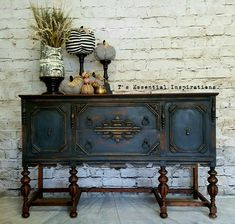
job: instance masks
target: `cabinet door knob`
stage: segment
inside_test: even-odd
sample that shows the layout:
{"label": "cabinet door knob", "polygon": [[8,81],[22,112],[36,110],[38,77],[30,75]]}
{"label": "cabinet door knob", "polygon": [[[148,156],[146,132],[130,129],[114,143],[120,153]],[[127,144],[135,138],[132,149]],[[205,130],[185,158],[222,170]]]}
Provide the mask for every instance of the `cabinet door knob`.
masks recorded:
{"label": "cabinet door knob", "polygon": [[190,133],[191,129],[187,127],[183,130],[185,130],[185,133],[187,136],[191,134]]}
{"label": "cabinet door knob", "polygon": [[47,131],[47,135],[49,138],[52,134],[52,128],[48,128]]}

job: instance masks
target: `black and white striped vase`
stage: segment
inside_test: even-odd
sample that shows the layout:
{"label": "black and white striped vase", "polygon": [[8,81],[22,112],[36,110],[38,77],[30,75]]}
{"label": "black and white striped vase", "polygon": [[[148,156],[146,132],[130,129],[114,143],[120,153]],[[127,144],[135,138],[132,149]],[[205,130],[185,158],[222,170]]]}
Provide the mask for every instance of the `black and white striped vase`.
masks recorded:
{"label": "black and white striped vase", "polygon": [[93,31],[90,30],[82,27],[80,29],[76,29],[72,30],[69,38],[67,42],[66,43],[66,49],[68,53],[77,55],[79,59],[80,65],[80,70],[79,74],[81,75],[84,71],[84,59],[85,57],[93,52],[95,47],[95,37]]}

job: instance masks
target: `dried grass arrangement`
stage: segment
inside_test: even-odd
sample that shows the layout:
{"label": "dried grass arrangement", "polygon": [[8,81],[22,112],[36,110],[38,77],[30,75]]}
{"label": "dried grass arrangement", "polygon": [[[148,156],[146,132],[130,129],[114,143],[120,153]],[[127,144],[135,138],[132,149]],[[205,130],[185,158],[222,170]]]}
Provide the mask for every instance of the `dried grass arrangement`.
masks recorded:
{"label": "dried grass arrangement", "polygon": [[31,4],[31,7],[36,24],[31,26],[34,31],[35,31],[34,35],[34,39],[40,40],[42,44],[48,45],[52,47],[57,48],[61,47],[68,39],[71,31],[72,25],[72,20],[69,16],[69,13],[65,13],[62,7],[58,7],[54,6],[50,7],[34,6],[36,5]]}

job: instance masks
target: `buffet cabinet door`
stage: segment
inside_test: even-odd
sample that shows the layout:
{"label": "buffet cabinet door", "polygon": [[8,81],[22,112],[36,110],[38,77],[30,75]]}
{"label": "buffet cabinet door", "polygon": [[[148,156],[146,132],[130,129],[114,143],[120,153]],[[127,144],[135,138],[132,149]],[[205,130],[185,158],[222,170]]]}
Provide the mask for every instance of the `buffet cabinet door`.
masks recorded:
{"label": "buffet cabinet door", "polygon": [[94,158],[107,161],[113,158],[117,159],[117,158],[132,162],[134,160],[138,158],[143,160],[145,159],[154,159],[154,155],[158,154],[160,149],[159,104],[137,103],[128,103],[124,104],[112,103],[98,103],[96,104],[75,104],[72,110],[76,113],[75,147],[76,155],[80,155],[80,157],[87,158],[88,160]]}
{"label": "buffet cabinet door", "polygon": [[185,156],[189,156],[193,158],[198,158],[210,155],[210,137],[209,139],[210,128],[209,103],[206,101],[197,101],[193,102],[166,103],[167,124],[166,127],[167,145],[166,150],[166,154],[170,156]]}
{"label": "buffet cabinet door", "polygon": [[[70,118],[70,107],[65,105],[51,102],[52,103],[44,102],[31,102],[26,105],[26,123],[25,128],[26,136],[26,148],[25,155],[26,157],[45,158],[53,160],[53,158],[61,158],[69,152],[70,138],[70,126],[68,129]],[[47,156],[51,155],[51,157]]]}

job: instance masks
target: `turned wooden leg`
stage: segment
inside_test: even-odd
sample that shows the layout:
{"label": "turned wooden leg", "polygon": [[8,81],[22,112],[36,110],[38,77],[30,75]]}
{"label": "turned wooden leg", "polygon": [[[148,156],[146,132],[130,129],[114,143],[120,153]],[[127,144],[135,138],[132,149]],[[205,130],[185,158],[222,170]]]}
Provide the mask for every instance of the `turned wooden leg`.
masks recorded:
{"label": "turned wooden leg", "polygon": [[42,199],[43,197],[43,167],[41,163],[39,163],[38,166],[38,198]]}
{"label": "turned wooden leg", "polygon": [[21,193],[23,197],[23,202],[22,213],[22,217],[26,218],[29,217],[30,213],[29,212],[28,197],[30,193],[31,189],[31,187],[29,183],[30,181],[30,176],[29,178],[30,171],[29,173],[28,169],[26,165],[23,169],[22,173],[21,173],[23,177],[21,179],[22,186],[21,187]]}
{"label": "turned wooden leg", "polygon": [[166,175],[167,173],[166,168],[165,170],[165,166],[161,166],[160,170],[159,171],[160,175],[158,179],[160,183],[159,182],[158,190],[162,198],[162,203],[160,207],[160,216],[163,218],[167,218],[168,215],[167,214],[166,197],[169,188],[167,184],[168,179]]}
{"label": "turned wooden leg", "polygon": [[208,185],[207,189],[210,196],[210,202],[211,200],[210,209],[209,217],[211,218],[215,218],[217,217],[216,212],[217,214],[217,209],[215,203],[215,196],[216,196],[218,192],[218,188],[216,184],[218,181],[218,179],[216,177],[217,172],[215,171],[215,167],[211,167],[208,173],[210,176],[208,178],[209,185]]}
{"label": "turned wooden leg", "polygon": [[194,199],[198,199],[198,193],[197,195],[198,189],[198,164],[197,164],[193,166],[193,197]]}
{"label": "turned wooden leg", "polygon": [[69,191],[71,196],[72,206],[70,212],[70,218],[71,216],[73,218],[77,216],[77,209],[76,196],[77,196],[79,192],[78,183],[77,185],[78,177],[76,176],[77,172],[77,171],[75,167],[72,167],[70,171],[70,175],[69,180],[70,184],[69,187]]}

